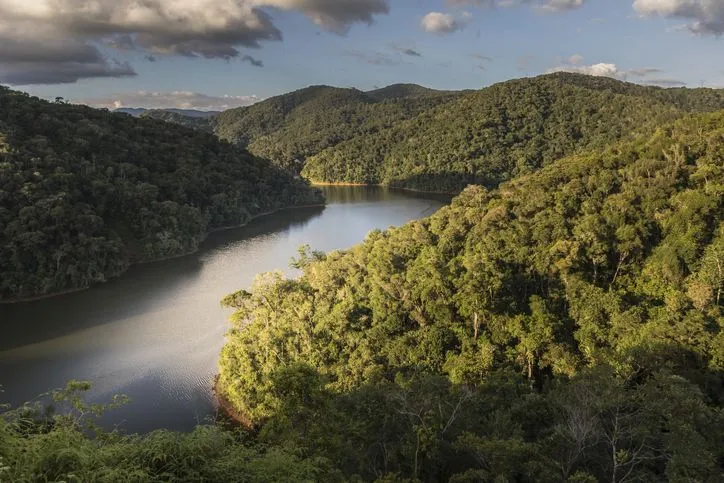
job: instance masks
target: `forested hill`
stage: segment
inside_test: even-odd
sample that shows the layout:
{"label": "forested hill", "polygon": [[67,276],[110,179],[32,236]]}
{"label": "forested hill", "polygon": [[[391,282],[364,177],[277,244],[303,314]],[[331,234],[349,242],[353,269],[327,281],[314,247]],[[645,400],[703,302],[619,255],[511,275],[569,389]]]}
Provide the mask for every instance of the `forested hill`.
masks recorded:
{"label": "forested hill", "polygon": [[434,191],[458,191],[472,182],[494,187],[501,182],[535,170],[555,160],[583,149],[598,147],[690,112],[711,111],[724,108],[724,91],[708,89],[664,89],[621,82],[611,79],[564,73],[549,75],[506,82],[452,99],[411,119],[396,123],[391,129],[362,134],[323,151],[307,160],[303,175],[313,181],[383,184]]}
{"label": "forested hill", "polygon": [[367,95],[378,101],[389,99],[407,98],[407,99],[436,97],[453,95],[460,93],[453,91],[442,91],[428,88],[415,84],[396,84],[366,92]]}
{"label": "forested hill", "polygon": [[209,133],[213,133],[213,126],[211,118],[217,114],[205,117],[201,116],[190,116],[181,112],[159,109],[155,109],[151,110],[147,110],[140,114],[140,117],[160,120],[207,132]]}
{"label": "forested hill", "polygon": [[0,87],[0,274],[0,300],[34,296],[70,289],[82,288],[118,275],[133,262],[151,260],[183,254],[194,250],[210,229],[244,223],[257,214],[287,206],[320,202],[320,195],[303,182],[292,178],[270,163],[205,133],[150,119],[140,119],[79,106],[48,102]]}
{"label": "forested hill", "polygon": [[720,481],[724,463],[724,112],[691,116],[630,141],[568,157],[492,191],[471,186],[437,214],[394,230],[372,232],[364,243],[348,251],[327,254],[304,252],[296,264],[304,269],[301,278],[291,281],[276,273],[260,276],[251,289],[228,296],[225,303],[237,309],[220,364],[219,391],[236,411],[262,427],[264,441],[290,445],[309,457],[323,457],[347,476],[380,481]]}
{"label": "forested hill", "polygon": [[270,159],[279,165],[296,173],[300,172],[307,158],[343,141],[358,136],[384,131],[401,122],[460,95],[459,93],[436,91],[418,86],[404,85],[367,93],[354,89],[347,89],[324,86],[315,86],[268,99],[251,106],[226,111],[211,119],[214,131],[220,138],[245,145],[253,153]]}

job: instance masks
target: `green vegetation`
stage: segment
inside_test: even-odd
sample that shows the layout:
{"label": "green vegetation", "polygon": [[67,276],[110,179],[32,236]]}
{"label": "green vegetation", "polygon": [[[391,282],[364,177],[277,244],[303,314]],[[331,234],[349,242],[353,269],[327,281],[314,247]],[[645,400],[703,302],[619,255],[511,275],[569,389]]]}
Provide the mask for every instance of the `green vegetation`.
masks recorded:
{"label": "green vegetation", "polygon": [[172,111],[156,109],[144,112],[140,117],[160,120],[176,124],[182,125],[186,127],[206,132],[213,133],[213,127],[210,117],[193,117]]}
{"label": "green vegetation", "polygon": [[339,143],[357,136],[370,135],[389,129],[401,121],[413,118],[424,111],[455,98],[462,94],[458,92],[438,91],[411,84],[398,84],[366,93],[355,89],[345,89],[326,86],[314,86],[265,100],[251,106],[228,110],[210,118],[194,118],[167,111],[148,111],[142,116],[154,118],[217,134],[221,139],[240,144],[256,155],[267,158],[295,174],[299,174],[307,158]]}
{"label": "green vegetation", "polygon": [[343,141],[361,135],[371,135],[388,129],[401,121],[412,118],[422,112],[455,97],[460,94],[437,91],[409,85],[395,86],[368,94],[355,89],[344,89],[325,86],[315,86],[272,98],[248,107],[226,111],[211,119],[216,134],[222,139],[243,144],[255,155],[262,156],[295,173],[300,173],[307,158]]}
{"label": "green vegetation", "polygon": [[[0,418],[0,477],[14,481],[291,481],[461,482],[496,481],[546,482],[723,481],[724,469],[724,111],[683,115],[685,111],[709,111],[721,106],[720,91],[659,90],[573,75],[556,75],[502,84],[443,104],[368,140],[381,139],[378,148],[358,144],[369,156],[363,178],[412,186],[452,189],[471,179],[488,184],[509,180],[498,187],[470,186],[437,214],[392,230],[372,232],[363,243],[349,250],[323,254],[304,247],[292,264],[303,273],[295,280],[275,272],[260,275],[251,288],[227,296],[222,303],[235,310],[219,366],[218,396],[250,425],[248,432],[201,425],[189,435],[158,431],[142,437],[100,432],[89,439],[84,416],[101,408],[84,406],[76,392],[86,386],[74,382],[55,399],[71,406],[70,416],[46,416],[32,407],[6,412]],[[418,173],[398,159],[398,169],[376,163],[391,149],[435,149]],[[288,126],[290,108],[256,111],[257,126]],[[178,131],[216,146],[207,134]],[[19,144],[7,135],[0,137],[0,149]],[[326,96],[370,96],[333,90]],[[320,154],[305,169],[322,169]],[[148,128],[163,131],[163,124],[147,120]],[[348,149],[354,139],[330,149]],[[386,142],[403,135],[399,144]]]}
{"label": "green vegetation", "polygon": [[712,111],[724,108],[724,91],[707,89],[664,89],[625,83],[614,80],[566,73],[505,82],[476,92],[454,98],[411,119],[393,124],[391,129],[361,134],[320,152],[308,160],[302,174],[313,181],[383,184],[430,191],[459,191],[471,183],[493,187],[502,182],[538,169],[561,157],[586,149],[600,148],[617,140],[641,133],[662,122],[679,117],[690,111]]}
{"label": "green vegetation", "polygon": [[724,108],[724,90],[704,89],[665,89],[570,73],[557,73],[540,77],[508,81],[477,91],[451,92],[434,90],[411,84],[399,84],[368,92],[324,86],[315,86],[266,100],[252,106],[227,111],[208,119],[193,119],[175,114],[152,112],[145,115],[216,133],[220,138],[245,145],[253,154],[267,158],[283,168],[317,182],[368,184],[382,184],[428,191],[459,192],[470,183],[492,187],[518,176],[530,173],[562,157],[586,150],[599,149],[614,142],[650,132],[656,126],[694,112],[710,112]]}
{"label": "green vegetation", "polygon": [[724,467],[724,296],[724,112],[690,117],[632,141],[566,158],[491,191],[474,185],[432,217],[384,232],[373,232],[364,243],[348,251],[326,255],[304,251],[295,264],[304,270],[300,279],[286,280],[279,273],[260,276],[251,289],[230,295],[224,303],[237,309],[221,359],[219,388],[225,399],[259,427],[264,442],[290,442],[310,455],[325,455],[349,478],[357,475],[368,481],[388,475],[425,481],[719,481]]}
{"label": "green vegetation", "polygon": [[0,87],[0,274],[0,300],[36,296],[64,290],[82,288],[118,275],[132,263],[180,255],[195,250],[208,231],[216,228],[245,223],[255,215],[284,207],[320,202],[320,195],[305,183],[291,177],[269,163],[204,133],[162,122],[60,103],[50,103]]}
{"label": "green vegetation", "polygon": [[135,482],[139,483],[176,481],[181,482],[315,482],[324,474],[339,475],[324,458],[304,458],[295,448],[257,444],[245,433],[225,430],[215,425],[201,425],[188,435],[159,430],[144,436],[128,436],[116,431],[108,433],[99,429],[94,421],[101,413],[123,403],[123,398],[117,398],[109,405],[91,405],[84,402],[82,395],[89,387],[88,383],[71,381],[65,389],[53,392],[51,396],[55,411],[48,412],[36,404],[0,413],[0,481],[16,483],[37,482]]}

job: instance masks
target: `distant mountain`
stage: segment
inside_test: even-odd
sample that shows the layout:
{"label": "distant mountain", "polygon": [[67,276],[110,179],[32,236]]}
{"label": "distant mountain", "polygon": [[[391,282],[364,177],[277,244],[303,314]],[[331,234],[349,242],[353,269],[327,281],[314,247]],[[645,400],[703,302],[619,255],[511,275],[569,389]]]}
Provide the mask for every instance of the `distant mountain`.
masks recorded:
{"label": "distant mountain", "polygon": [[220,113],[222,111],[205,111],[189,109],[177,109],[173,108],[163,109],[130,108],[119,108],[112,111],[129,114],[135,117],[140,117],[150,111],[163,111],[187,117],[198,118],[205,118],[212,117]]}
{"label": "distant mountain", "polygon": [[185,115],[176,110],[147,110],[139,117],[161,120],[206,132],[213,133],[212,116],[218,114],[217,112],[211,116],[191,116]]}
{"label": "distant mountain", "polygon": [[384,131],[401,122],[412,118],[425,111],[457,97],[460,93],[435,91],[418,86],[406,85],[367,93],[354,89],[325,86],[313,86],[262,101],[251,106],[225,111],[211,119],[214,131],[220,138],[247,146],[252,153],[268,158],[277,164],[298,173],[303,168],[306,158],[354,137]]}
{"label": "distant mountain", "polygon": [[[724,108],[724,90],[704,89],[666,89],[621,82],[613,79],[566,73],[548,75],[509,81],[447,99],[442,104],[423,111],[413,118],[397,121],[388,129],[362,133],[328,148],[307,159],[302,175],[314,181],[384,184],[432,191],[458,191],[470,184],[482,184],[492,187],[513,177],[533,171],[558,159],[584,149],[596,148],[650,129],[658,123],[675,119],[689,112],[715,111]],[[397,87],[387,91],[407,90]]]}
{"label": "distant mountain", "polygon": [[614,79],[567,73],[557,73],[537,77],[508,81],[475,91],[440,91],[413,84],[397,84],[367,92],[354,89],[318,85],[271,98],[251,106],[228,110],[207,118],[194,118],[171,112],[157,111],[145,115],[213,133],[222,139],[245,146],[252,153],[268,159],[289,171],[315,181],[384,184],[432,191],[459,191],[468,184],[496,185],[515,176],[533,171],[563,156],[625,138],[663,121],[673,120],[689,112],[705,112],[724,108],[724,91],[711,89],[667,89],[622,82]]}
{"label": "distant mountain", "polygon": [[395,84],[386,87],[366,92],[366,94],[376,100],[381,101],[387,99],[397,99],[401,98],[412,99],[425,98],[450,95],[454,91],[444,91],[427,88],[416,84]]}
{"label": "distant mountain", "polygon": [[141,108],[117,108],[119,109],[115,109],[111,112],[118,113],[123,113],[128,114],[135,117],[139,117],[147,111],[147,109]]}

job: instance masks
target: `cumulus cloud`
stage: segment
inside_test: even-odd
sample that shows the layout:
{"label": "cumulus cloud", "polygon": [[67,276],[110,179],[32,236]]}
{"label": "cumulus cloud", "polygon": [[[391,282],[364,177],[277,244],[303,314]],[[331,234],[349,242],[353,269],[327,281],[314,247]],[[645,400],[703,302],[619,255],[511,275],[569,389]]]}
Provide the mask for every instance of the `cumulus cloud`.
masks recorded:
{"label": "cumulus cloud", "polygon": [[657,68],[637,68],[626,70],[619,68],[616,64],[610,63],[601,63],[589,65],[577,65],[583,62],[584,58],[579,55],[573,55],[566,64],[549,69],[546,73],[563,72],[568,72],[577,73],[594,76],[608,77],[624,81],[631,77],[636,77],[640,83],[663,87],[681,87],[687,84],[679,80],[663,78],[649,78],[650,75],[664,72]]}
{"label": "cumulus cloud", "polygon": [[262,0],[250,0],[253,5],[260,7],[274,7],[286,10],[299,10],[309,17],[315,24],[327,30],[337,33],[345,33],[351,24],[359,22],[369,24],[373,23],[373,16],[377,14],[385,14],[389,12],[388,0]]}
{"label": "cumulus cloud", "polygon": [[561,72],[568,72],[579,73],[594,76],[609,77],[621,79],[625,78],[625,74],[618,68],[616,64],[606,63],[601,63],[597,64],[579,66],[571,65],[566,65],[553,68],[548,70],[548,73]]}
{"label": "cumulus cloud", "polygon": [[[388,0],[81,0],[0,0],[0,57],[0,82],[12,83],[37,82],[68,82],[87,77],[133,75],[129,65],[105,57],[101,48],[114,50],[119,54],[128,51],[139,51],[146,55],[176,55],[195,57],[249,60],[240,52],[241,48],[259,48],[263,41],[282,41],[282,32],[274,25],[270,12],[277,10],[293,10],[301,12],[322,28],[343,35],[354,22],[371,23],[374,16],[389,12]],[[69,56],[81,56],[83,60],[61,60]],[[60,72],[56,80],[52,75],[53,71]]]}
{"label": "cumulus cloud", "polygon": [[457,15],[447,13],[435,12],[430,12],[421,19],[421,27],[427,32],[439,34],[448,34],[462,29],[466,27],[472,17],[470,13],[467,12]]}
{"label": "cumulus cloud", "polygon": [[229,95],[215,96],[194,92],[179,91],[173,92],[159,92],[139,91],[137,92],[118,94],[103,98],[78,99],[74,102],[100,108],[107,108],[111,109],[126,108],[165,109],[171,108],[182,109],[192,109],[210,111],[220,111],[250,105],[261,100],[256,96],[233,96]]}
{"label": "cumulus cloud", "polygon": [[646,16],[658,16],[670,18],[677,18],[689,21],[688,29],[695,33],[704,34],[720,35],[724,34],[724,2],[720,0],[635,0],[633,4],[634,9],[639,13]]}

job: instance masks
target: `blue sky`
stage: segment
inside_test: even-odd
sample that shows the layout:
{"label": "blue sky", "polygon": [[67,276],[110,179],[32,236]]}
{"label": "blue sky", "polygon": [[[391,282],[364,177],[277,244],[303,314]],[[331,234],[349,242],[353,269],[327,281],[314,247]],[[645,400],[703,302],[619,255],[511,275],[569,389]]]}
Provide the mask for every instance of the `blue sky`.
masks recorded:
{"label": "blue sky", "polygon": [[[156,25],[149,21],[137,32],[126,24],[89,35],[82,18],[89,0],[62,0],[67,5],[78,7],[78,16],[47,32],[48,39],[79,52],[91,48],[98,52],[89,62],[110,71],[83,77],[88,68],[84,63],[78,77],[55,79],[51,73],[79,66],[74,57],[71,65],[36,65],[31,62],[47,62],[47,56],[39,56],[21,34],[0,23],[0,83],[33,81],[13,87],[44,97],[60,96],[76,101],[105,105],[214,108],[239,105],[310,85],[321,84],[368,89],[400,82],[410,82],[441,89],[478,88],[512,78],[541,74],[557,68],[611,76],[632,81],[665,85],[724,86],[721,30],[724,30],[724,2],[715,0],[657,0],[506,0],[507,5],[489,5],[497,0],[337,0],[337,6],[348,2],[350,9],[370,8],[356,17],[334,9],[328,16],[329,0],[174,0],[179,4],[189,4],[193,15],[195,6],[254,2],[284,40],[258,40],[259,48],[250,48],[246,39],[220,43],[233,45],[236,53],[227,55],[186,52],[171,41],[150,31]],[[181,35],[186,45],[197,45],[198,24],[188,24],[192,34],[173,32],[173,42]],[[9,12],[20,0],[0,0],[0,14]],[[23,20],[31,24],[52,13],[45,9]],[[117,48],[122,35],[131,39],[133,45]],[[23,68],[32,70],[34,76],[26,77]],[[161,4],[168,0],[152,0]]]}

